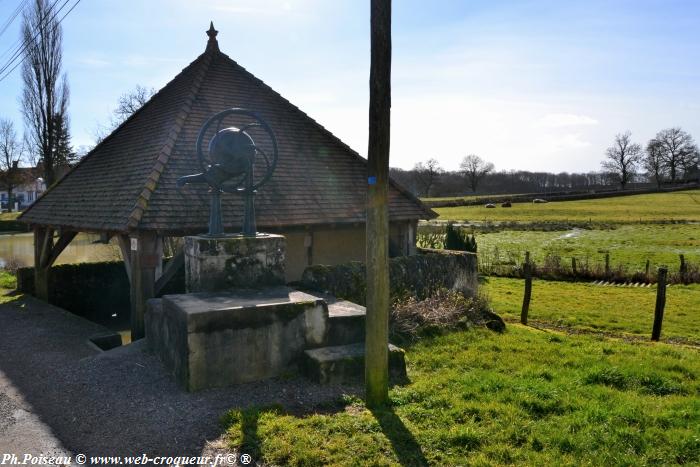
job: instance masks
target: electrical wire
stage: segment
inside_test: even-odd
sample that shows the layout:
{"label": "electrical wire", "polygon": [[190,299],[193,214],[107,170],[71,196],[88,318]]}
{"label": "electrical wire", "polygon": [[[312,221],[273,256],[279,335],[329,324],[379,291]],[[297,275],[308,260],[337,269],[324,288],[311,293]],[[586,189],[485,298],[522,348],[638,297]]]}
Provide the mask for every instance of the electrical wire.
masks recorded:
{"label": "electrical wire", "polygon": [[[30,43],[34,41],[41,31],[38,29],[30,41],[26,41],[19,53],[14,55],[12,59],[4,66],[0,70],[0,82],[6,79],[22,62],[22,58]],[[57,23],[55,27],[58,27],[61,23],[73,10],[80,2],[82,0],[77,0],[61,18]],[[65,0],[61,6],[53,15],[52,20],[56,18],[69,2],[71,0]],[[46,18],[44,23],[46,23],[50,20],[48,18],[50,13],[47,13]],[[53,6],[54,6],[61,0],[56,0]],[[11,65],[12,67],[9,71],[5,72]],[[12,65],[14,61],[14,67]],[[2,73],[6,73],[3,76]]]}
{"label": "electrical wire", "polygon": [[21,37],[18,41],[22,43],[15,47],[14,52],[10,58],[0,69],[0,76],[19,59],[23,56],[30,44],[34,42],[37,37],[46,24],[55,19],[60,10],[63,9],[70,0],[64,0],[64,2],[60,9],[55,12],[50,11],[62,0],[56,0],[48,9],[44,17],[37,26],[36,32],[34,34],[31,39],[22,41]]}
{"label": "electrical wire", "polygon": [[[4,68],[16,57],[18,53],[21,53],[21,49],[26,45],[24,40],[21,36],[0,56],[0,60],[4,60],[10,53],[12,57],[7,61],[3,67]],[[47,21],[51,12],[60,0],[56,0],[53,4],[50,5],[44,18],[41,22],[42,24]]]}
{"label": "electrical wire", "polygon": [[0,37],[6,32],[9,27],[15,20],[19,14],[23,9],[24,5],[25,5],[27,0],[22,0],[15,9],[10,15],[8,19],[0,28]]}

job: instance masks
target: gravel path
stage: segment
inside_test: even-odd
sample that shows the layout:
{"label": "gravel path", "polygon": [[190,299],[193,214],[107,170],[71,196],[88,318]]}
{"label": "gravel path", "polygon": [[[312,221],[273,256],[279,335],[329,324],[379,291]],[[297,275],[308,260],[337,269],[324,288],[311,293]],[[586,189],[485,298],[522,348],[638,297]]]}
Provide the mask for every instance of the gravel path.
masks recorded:
{"label": "gravel path", "polygon": [[[358,388],[320,386],[298,377],[240,385],[233,388],[202,391],[190,394],[182,391],[166,373],[157,358],[145,350],[143,341],[102,353],[87,342],[89,337],[105,331],[103,327],[31,298],[23,298],[10,304],[0,305],[0,452],[23,453],[30,446],[46,452],[66,450],[74,454],[99,455],[128,455],[171,456],[198,455],[222,434],[218,418],[230,408],[254,405],[280,404],[295,414],[312,413],[318,406],[327,408],[343,394],[357,393]],[[26,413],[29,431],[18,437],[7,433],[17,433],[17,414]]]}

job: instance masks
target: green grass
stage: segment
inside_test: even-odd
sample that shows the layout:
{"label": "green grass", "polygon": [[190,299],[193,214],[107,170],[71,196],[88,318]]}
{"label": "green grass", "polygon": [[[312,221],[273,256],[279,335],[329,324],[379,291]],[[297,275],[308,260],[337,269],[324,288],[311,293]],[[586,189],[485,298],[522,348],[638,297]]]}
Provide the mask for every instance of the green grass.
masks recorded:
{"label": "green grass", "polygon": [[631,343],[589,336],[571,336],[512,325],[501,335],[482,330],[459,332],[422,341],[407,351],[411,384],[390,390],[391,407],[370,413],[359,400],[347,397],[328,413],[292,415],[279,408],[232,410],[224,419],[230,447],[253,455],[272,465],[499,465],[639,465],[700,464],[700,364],[699,351],[665,344]]}
{"label": "green grass", "polygon": [[689,224],[644,224],[642,225],[624,225],[612,230],[587,230],[579,229],[568,231],[507,231],[477,234],[477,240],[481,259],[508,261],[514,261],[518,264],[523,260],[525,251],[529,251],[536,262],[541,262],[546,255],[559,255],[568,265],[571,257],[576,257],[579,261],[587,259],[592,263],[603,263],[605,253],[610,253],[611,265],[623,264],[643,271],[647,258],[653,266],[665,264],[676,270],[679,266],[679,254],[684,254],[687,261],[696,264],[700,263],[700,226]]}
{"label": "green grass", "polygon": [[17,282],[15,275],[5,270],[0,269],[0,289],[6,289],[15,290]]}
{"label": "green grass", "polygon": [[[656,287],[642,288],[607,286],[601,286],[585,283],[554,282],[534,279],[529,314],[529,319],[546,321],[566,326],[615,332],[620,332],[650,337],[652,328],[656,293]],[[688,339],[700,343],[700,284],[686,286],[674,285],[667,289],[667,298],[661,339],[674,338]],[[523,298],[524,280],[490,277],[482,287],[488,295],[495,311],[504,318],[519,319]]]}
{"label": "green grass", "polygon": [[0,213],[0,220],[14,220],[22,213],[18,212],[3,212],[5,213]]}
{"label": "green grass", "polygon": [[523,222],[562,221],[622,222],[627,223],[633,222],[668,221],[675,220],[700,221],[700,190],[689,190],[680,192],[637,195],[589,200],[551,202],[546,204],[514,203],[512,208],[498,208],[488,209],[482,206],[470,206],[435,208],[440,220],[485,221],[519,221]]}

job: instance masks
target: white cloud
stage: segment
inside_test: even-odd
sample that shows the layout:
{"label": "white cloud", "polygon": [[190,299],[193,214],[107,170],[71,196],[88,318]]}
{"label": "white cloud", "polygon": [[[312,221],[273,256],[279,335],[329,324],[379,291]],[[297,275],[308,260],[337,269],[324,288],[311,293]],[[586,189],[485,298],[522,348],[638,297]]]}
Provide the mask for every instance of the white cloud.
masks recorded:
{"label": "white cloud", "polygon": [[537,126],[555,128],[575,126],[596,125],[600,122],[590,116],[568,113],[550,113],[541,118],[537,122]]}
{"label": "white cloud", "polygon": [[211,7],[213,10],[240,15],[265,16],[271,16],[288,15],[291,13],[300,13],[305,10],[308,2],[304,0],[289,1],[290,0],[242,1],[231,2],[230,0],[215,2]]}
{"label": "white cloud", "polygon": [[110,61],[96,58],[92,57],[84,57],[76,59],[76,62],[81,65],[92,68],[104,68],[109,67],[112,65]]}

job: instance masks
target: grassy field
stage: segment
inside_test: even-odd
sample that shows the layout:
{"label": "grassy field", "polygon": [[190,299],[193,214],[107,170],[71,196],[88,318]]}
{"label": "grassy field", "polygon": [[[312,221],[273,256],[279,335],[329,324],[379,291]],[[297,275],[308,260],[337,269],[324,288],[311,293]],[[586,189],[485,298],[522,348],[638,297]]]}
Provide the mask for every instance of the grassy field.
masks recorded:
{"label": "grassy field", "polygon": [[477,329],[428,339],[407,350],[410,384],[390,390],[391,407],[369,412],[358,398],[346,397],[333,406],[312,414],[290,414],[277,407],[231,411],[223,420],[231,447],[273,465],[445,465],[660,465],[700,463],[700,358],[697,350],[664,344],[635,343],[582,335],[572,336],[513,325],[502,335]]}
{"label": "grassy field", "polygon": [[690,221],[700,221],[700,190],[692,190],[669,193],[638,195],[590,200],[551,202],[546,204],[515,203],[512,208],[500,208],[489,209],[482,206],[471,206],[435,208],[440,220],[484,221],[514,221],[529,222],[552,221],[565,221],[623,223],[679,220]]}
{"label": "grassy field", "polygon": [[0,213],[0,221],[5,220],[14,220],[22,213],[18,212],[3,212],[5,213]]}
{"label": "grassy field", "polygon": [[427,202],[436,201],[472,201],[478,199],[501,198],[512,196],[518,196],[518,194],[506,195],[495,195],[492,194],[488,195],[474,195],[451,197],[420,197],[421,201],[429,201]]}
{"label": "grassy field", "polygon": [[[560,325],[576,328],[620,332],[649,337],[651,333],[656,293],[656,287],[643,288],[608,286],[602,286],[585,283],[575,283],[534,280],[529,316],[533,320],[541,320]],[[675,285],[667,289],[667,299],[662,332],[662,339],[687,339],[700,344],[700,285],[694,284],[689,286]],[[524,281],[516,279],[489,277],[481,287],[489,296],[493,309],[504,318],[519,319],[523,296]]]}
{"label": "grassy field", "polygon": [[675,270],[679,267],[679,254],[684,254],[687,261],[696,264],[700,263],[700,226],[691,224],[644,224],[642,225],[623,225],[611,230],[594,230],[576,229],[568,231],[507,231],[477,234],[479,251],[483,259],[506,261],[514,261],[518,264],[523,260],[525,251],[529,251],[535,261],[541,262],[545,256],[555,254],[568,261],[575,256],[579,261],[587,259],[592,263],[604,261],[605,253],[610,253],[611,265],[622,264],[643,270],[648,258],[653,266],[665,264]]}

